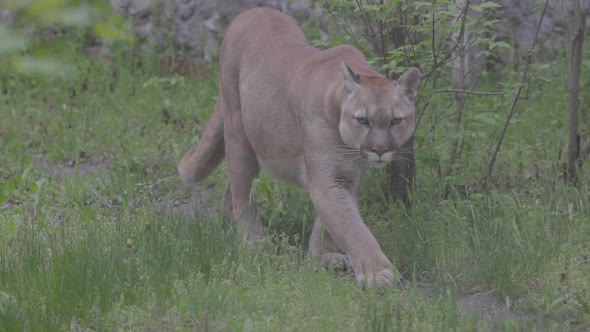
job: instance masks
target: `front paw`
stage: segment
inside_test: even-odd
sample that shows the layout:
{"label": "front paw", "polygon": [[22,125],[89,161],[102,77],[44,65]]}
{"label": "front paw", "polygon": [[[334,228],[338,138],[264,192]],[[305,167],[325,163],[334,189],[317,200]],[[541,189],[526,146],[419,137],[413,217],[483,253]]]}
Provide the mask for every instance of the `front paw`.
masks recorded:
{"label": "front paw", "polygon": [[363,289],[367,289],[375,286],[379,289],[390,288],[394,286],[398,281],[398,280],[394,275],[391,269],[385,269],[375,273],[361,273],[356,275],[357,286]]}
{"label": "front paw", "polygon": [[351,261],[349,257],[343,254],[337,253],[325,253],[322,258],[322,266],[327,269],[336,272],[346,273],[350,273],[353,271],[353,267]]}

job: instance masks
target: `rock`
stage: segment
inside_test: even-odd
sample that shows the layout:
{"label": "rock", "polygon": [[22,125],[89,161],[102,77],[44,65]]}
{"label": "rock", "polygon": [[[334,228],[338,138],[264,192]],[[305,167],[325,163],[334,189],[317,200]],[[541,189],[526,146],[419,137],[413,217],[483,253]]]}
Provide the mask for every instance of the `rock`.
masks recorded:
{"label": "rock", "polygon": [[7,9],[0,9],[0,23],[3,23],[8,25],[12,25],[14,21],[14,13],[11,11]]}
{"label": "rock", "polygon": [[[157,45],[161,50],[171,46],[175,51],[184,50],[188,55],[209,61],[216,57],[223,30],[237,14],[250,8],[262,6],[274,8],[295,17],[300,20],[314,18],[321,22],[317,25],[322,31],[318,34],[322,38],[330,38],[325,29],[327,18],[322,18],[321,10],[310,0],[164,0],[108,0],[119,14],[132,19],[136,35],[144,45]],[[543,1],[531,0],[494,0],[502,6],[498,12],[499,23],[494,33],[495,39],[505,41],[514,46],[515,51],[512,59],[505,58],[501,61],[517,64],[527,55],[535,35],[540,13],[539,7]],[[551,1],[540,30],[539,50],[546,55],[554,55],[562,51],[567,39],[567,22],[561,1]],[[588,8],[590,8],[590,0],[585,0]]]}
{"label": "rock", "polygon": [[233,17],[245,10],[256,7],[270,7],[300,18],[305,18],[313,15],[317,16],[321,14],[310,1],[299,0],[291,4],[289,0],[164,0],[148,2],[139,0],[110,0],[110,4],[121,15],[133,20],[134,31],[143,45],[156,46],[163,50],[170,46],[176,51],[184,51],[190,56],[204,59],[209,61],[216,57],[223,31]]}

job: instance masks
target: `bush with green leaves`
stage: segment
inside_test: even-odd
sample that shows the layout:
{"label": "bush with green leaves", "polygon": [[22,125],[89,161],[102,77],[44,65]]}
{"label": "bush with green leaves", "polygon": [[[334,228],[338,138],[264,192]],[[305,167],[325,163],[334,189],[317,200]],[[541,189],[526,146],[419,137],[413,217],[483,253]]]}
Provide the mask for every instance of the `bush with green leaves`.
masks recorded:
{"label": "bush with green leaves", "polygon": [[[441,194],[446,198],[451,191],[467,193],[479,189],[486,180],[487,169],[493,145],[503,135],[502,128],[505,123],[515,124],[519,119],[506,119],[505,111],[509,109],[518,89],[524,89],[525,98],[530,98],[532,92],[547,76],[558,72],[561,68],[532,64],[525,80],[520,81],[523,74],[495,61],[513,53],[512,46],[494,38],[494,29],[500,24],[497,18],[499,6],[495,1],[417,1],[340,0],[336,1],[321,1],[322,10],[330,16],[335,38],[328,40],[313,40],[314,45],[322,48],[345,43],[352,44],[363,51],[372,65],[386,76],[394,78],[408,67],[415,66],[421,69],[422,74],[417,105],[417,132],[414,145],[419,165],[446,184]],[[494,184],[511,185],[524,179],[540,169],[553,177],[554,164],[543,162],[541,169],[537,163],[533,169],[524,166],[518,174],[504,172],[502,163],[495,168],[501,173],[489,181]],[[523,149],[523,153],[536,153]]]}
{"label": "bush with green leaves", "polygon": [[107,1],[99,0],[61,0],[57,1],[39,0],[4,0],[2,6],[8,15],[4,21],[0,21],[0,75],[16,72],[42,74],[53,77],[68,77],[75,73],[75,68],[61,59],[61,55],[68,54],[70,50],[96,43],[99,38],[101,42],[110,41],[118,41],[133,42],[133,36],[122,17],[115,14]]}

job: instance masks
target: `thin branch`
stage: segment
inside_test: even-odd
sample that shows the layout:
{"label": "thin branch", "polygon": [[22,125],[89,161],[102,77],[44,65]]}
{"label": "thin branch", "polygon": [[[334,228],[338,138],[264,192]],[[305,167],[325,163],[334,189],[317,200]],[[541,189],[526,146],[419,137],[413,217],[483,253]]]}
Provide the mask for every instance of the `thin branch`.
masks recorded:
{"label": "thin branch", "polygon": [[356,0],[357,7],[361,13],[367,30],[368,34],[366,38],[372,45],[373,43],[373,37],[375,34],[373,27],[371,23],[371,19],[368,16],[368,14],[362,3],[362,1]]}
{"label": "thin branch", "polygon": [[433,58],[434,63],[437,63],[438,53],[437,51],[436,53],[435,43],[436,45],[436,38],[435,19],[436,14],[435,16],[436,11],[433,10],[432,13],[432,42],[431,46]]}
{"label": "thin branch", "polygon": [[[381,50],[382,60],[384,65],[387,64],[387,55],[385,38],[384,34],[383,21],[380,17],[379,19],[379,26],[381,41]],[[384,4],[384,0],[380,0],[381,8],[380,10],[382,10]],[[387,77],[389,77],[390,79],[391,74],[391,70],[387,70]]]}
{"label": "thin branch", "polygon": [[482,92],[466,90],[454,89],[445,89],[441,90],[436,90],[432,92],[433,94],[440,93],[458,93],[465,94],[480,95],[489,96],[500,95],[504,95],[507,93],[505,92]]}
{"label": "thin branch", "polygon": [[491,177],[497,158],[500,148],[502,144],[511,120],[516,110],[516,105],[520,97],[520,95],[528,77],[528,73],[530,69],[531,65],[534,47],[535,47],[537,42],[542,22],[545,16],[546,11],[548,6],[549,0],[546,0],[539,21],[533,42],[530,48],[524,72],[517,93],[513,99],[510,111],[507,117],[503,128],[494,151],[488,165],[487,173],[483,181],[484,188],[487,184],[487,183]]}
{"label": "thin branch", "polygon": [[[465,49],[465,34],[466,22],[469,11],[470,0],[466,0],[461,15],[461,25],[458,38],[455,41],[455,45],[459,45],[458,47],[460,64],[459,65],[459,78],[458,82],[453,79],[453,87],[459,90],[465,90],[465,58],[466,54]],[[455,130],[458,134],[461,130],[463,113],[464,113],[464,105],[466,98],[465,93],[455,93],[456,106],[455,119]],[[450,153],[449,167],[447,169],[445,178],[448,178],[453,173],[453,169],[459,156],[459,146],[461,141],[459,137],[455,137],[452,142],[452,147]],[[446,181],[444,194],[445,200],[450,192],[450,185],[448,181]],[[454,70],[458,70],[455,67]]]}
{"label": "thin branch", "polygon": [[464,7],[463,12],[460,30],[460,33],[457,39],[457,41],[463,42],[465,31],[465,27],[466,21],[468,14],[469,7],[470,3],[470,0],[467,0]]}
{"label": "thin branch", "polygon": [[[352,28],[347,19],[347,18],[344,17],[343,19],[346,26],[344,30],[346,31],[351,38],[353,42],[354,46],[361,50],[363,50],[362,46],[353,32]],[[341,16],[337,16],[328,6],[324,8],[332,18],[342,18]]]}
{"label": "thin branch", "polygon": [[[421,76],[421,80],[428,78],[434,73],[443,65],[447,63],[452,60],[452,57],[458,47],[457,43],[453,43],[453,47],[445,54],[444,58],[439,61],[433,63],[430,71],[425,73]],[[443,41],[439,43],[438,48],[437,54],[441,53],[444,46],[449,43],[451,39],[454,32],[451,31]],[[434,42],[434,37],[433,40]]]}

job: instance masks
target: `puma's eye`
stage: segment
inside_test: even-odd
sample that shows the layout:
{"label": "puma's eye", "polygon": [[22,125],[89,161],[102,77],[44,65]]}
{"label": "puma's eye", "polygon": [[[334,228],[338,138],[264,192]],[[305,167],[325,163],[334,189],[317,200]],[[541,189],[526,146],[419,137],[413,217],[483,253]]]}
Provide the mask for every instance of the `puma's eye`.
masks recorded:
{"label": "puma's eye", "polygon": [[397,118],[392,119],[391,124],[393,126],[400,124],[403,120],[403,118],[399,117],[395,117]]}
{"label": "puma's eye", "polygon": [[367,125],[369,124],[369,120],[365,117],[356,117],[356,121],[360,124],[363,125]]}

